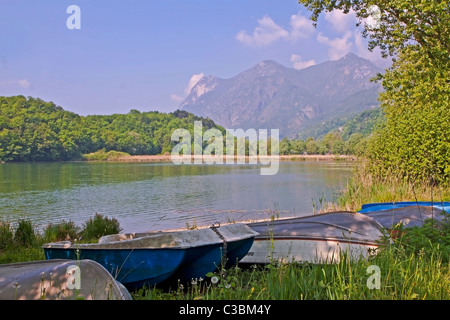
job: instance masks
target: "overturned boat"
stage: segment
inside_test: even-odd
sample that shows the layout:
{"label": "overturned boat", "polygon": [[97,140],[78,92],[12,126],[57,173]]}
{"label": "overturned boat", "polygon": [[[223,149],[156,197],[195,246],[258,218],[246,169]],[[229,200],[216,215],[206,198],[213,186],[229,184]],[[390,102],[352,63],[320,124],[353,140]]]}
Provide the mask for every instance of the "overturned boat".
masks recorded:
{"label": "overturned boat", "polygon": [[45,259],[90,259],[98,262],[105,268],[120,282],[130,289],[153,286],[158,284],[172,277],[185,281],[205,276],[209,272],[213,272],[223,264],[235,263],[244,257],[250,248],[257,233],[244,224],[231,224],[191,230],[164,232],[134,233],[111,235],[103,237],[96,244],[79,244],[66,241],[44,244]]}
{"label": "overturned boat", "polygon": [[428,219],[439,221],[443,221],[448,219],[450,210],[450,202],[387,202],[385,203],[371,203],[363,205],[361,210],[358,212],[372,218],[380,223],[384,228],[389,229],[401,225],[405,227],[423,226],[424,222]]}
{"label": "overturned boat", "polygon": [[123,285],[116,281],[106,269],[96,262],[91,260],[45,260],[41,261],[36,261],[19,263],[5,264],[0,265],[0,300],[74,300],[78,299],[91,300],[132,300],[128,291]]}
{"label": "overturned boat", "polygon": [[333,212],[296,218],[290,218],[264,222],[251,223],[247,225],[260,234],[255,237],[254,243],[247,254],[239,263],[246,264],[252,264],[269,263],[273,261],[290,262],[333,263],[338,262],[343,254],[347,255],[352,259],[357,259],[361,257],[366,257],[375,251],[379,245],[379,241],[385,234],[382,226],[373,219],[362,214],[349,212]]}

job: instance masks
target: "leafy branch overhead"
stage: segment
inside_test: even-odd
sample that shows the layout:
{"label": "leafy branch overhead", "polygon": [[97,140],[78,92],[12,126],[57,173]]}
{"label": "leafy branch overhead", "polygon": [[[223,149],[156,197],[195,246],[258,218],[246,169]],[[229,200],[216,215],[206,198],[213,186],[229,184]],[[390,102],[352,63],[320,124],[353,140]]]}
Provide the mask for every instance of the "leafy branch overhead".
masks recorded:
{"label": "leafy branch overhead", "polygon": [[[417,44],[424,49],[431,60],[449,59],[448,53],[450,49],[450,43],[449,30],[450,26],[449,13],[449,4],[447,0],[342,0],[298,0],[312,13],[311,19],[316,26],[320,14],[334,10],[341,10],[345,13],[354,12],[359,20],[359,24],[365,25],[364,36],[370,37],[369,49],[379,47],[385,56],[399,54],[406,46]],[[379,14],[376,15],[377,23],[375,27],[365,24],[366,20],[374,17],[373,7],[379,9]]]}
{"label": "leafy branch overhead", "polygon": [[[364,35],[370,38],[369,49],[380,48],[384,56],[393,56],[395,61],[391,68],[384,75],[380,76],[384,90],[380,95],[379,100],[386,118],[384,124],[371,139],[366,154],[371,163],[369,167],[373,172],[382,176],[392,172],[410,181],[424,181],[433,185],[440,184],[449,184],[450,178],[450,86],[450,9],[448,0],[353,0],[319,0],[300,0],[299,3],[304,5],[312,12],[311,19],[316,24],[320,13],[335,10],[342,10],[346,13],[353,11],[364,26]],[[377,24],[370,26],[364,24],[371,16],[373,7],[378,8]]]}

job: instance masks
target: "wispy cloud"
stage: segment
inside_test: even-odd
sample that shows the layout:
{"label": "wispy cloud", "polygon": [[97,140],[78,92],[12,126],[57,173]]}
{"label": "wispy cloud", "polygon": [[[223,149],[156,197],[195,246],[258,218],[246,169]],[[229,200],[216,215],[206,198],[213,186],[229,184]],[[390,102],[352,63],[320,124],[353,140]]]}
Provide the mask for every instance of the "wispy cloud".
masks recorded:
{"label": "wispy cloud", "polygon": [[291,16],[289,25],[291,29],[287,30],[276,23],[267,15],[258,20],[258,24],[254,29],[252,34],[248,34],[245,30],[240,31],[236,36],[237,40],[246,45],[255,46],[266,46],[271,44],[276,41],[283,39],[284,40],[296,40],[300,38],[307,38],[316,30],[310,21],[300,13]]}
{"label": "wispy cloud", "polygon": [[31,83],[26,79],[22,79],[20,80],[16,80],[0,81],[0,85],[8,85],[19,86],[26,89],[30,87]]}
{"label": "wispy cloud", "polygon": [[177,102],[181,102],[184,98],[175,94],[171,94],[170,98],[172,98],[170,99]]}
{"label": "wispy cloud", "polygon": [[198,73],[200,74],[194,74],[190,79],[186,88],[185,89],[185,93],[188,94],[189,94],[191,90],[198,82],[199,81],[204,77],[204,74],[202,73]]}
{"label": "wispy cloud", "polygon": [[326,45],[329,47],[328,51],[328,55],[331,60],[336,60],[340,58],[346,54],[351,51],[353,44],[351,38],[353,34],[351,31],[347,31],[343,37],[338,37],[331,39],[325,36],[320,32],[317,37],[317,41],[322,44]]}
{"label": "wispy cloud", "polygon": [[287,38],[289,34],[287,31],[278,25],[268,16],[264,16],[264,17],[258,20],[258,26],[254,30],[252,35],[247,34],[247,32],[243,30],[236,35],[236,39],[242,43],[247,45],[264,46],[283,38]]}
{"label": "wispy cloud", "polygon": [[[195,74],[191,76],[185,89],[184,90],[185,96],[189,95],[192,89],[204,76],[203,72],[198,74]],[[179,102],[183,101],[186,98],[176,94],[171,94],[170,99],[174,101]]]}
{"label": "wispy cloud", "polygon": [[313,60],[304,61],[302,57],[298,55],[294,54],[292,54],[290,59],[293,64],[293,67],[298,70],[303,69],[316,64],[315,60],[311,59]]}

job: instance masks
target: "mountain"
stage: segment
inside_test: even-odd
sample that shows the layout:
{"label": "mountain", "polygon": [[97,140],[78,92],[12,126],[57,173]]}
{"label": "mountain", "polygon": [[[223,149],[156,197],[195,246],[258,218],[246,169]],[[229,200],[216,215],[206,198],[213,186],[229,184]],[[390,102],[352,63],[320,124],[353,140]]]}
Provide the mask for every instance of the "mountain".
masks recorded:
{"label": "mountain", "polygon": [[280,129],[280,137],[287,136],[298,136],[300,132],[333,118],[340,116],[358,113],[378,106],[377,96],[381,85],[368,81],[382,70],[369,61],[350,53],[338,60],[326,62],[300,70],[285,67],[272,60],[263,61],[229,79],[223,79],[213,76],[205,76],[194,86],[186,99],[180,104],[179,108],[200,116],[209,118],[226,128],[234,129],[241,128],[245,130],[249,128],[260,129]]}

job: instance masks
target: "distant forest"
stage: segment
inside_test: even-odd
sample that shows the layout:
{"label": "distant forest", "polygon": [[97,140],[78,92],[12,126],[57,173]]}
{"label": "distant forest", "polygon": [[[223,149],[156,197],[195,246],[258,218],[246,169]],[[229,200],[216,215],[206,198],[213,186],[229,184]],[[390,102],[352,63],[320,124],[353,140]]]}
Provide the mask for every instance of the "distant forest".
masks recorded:
{"label": "distant forest", "polygon": [[[19,96],[0,97],[0,161],[6,162],[55,161],[64,161],[85,159],[84,155],[95,153],[100,150],[102,154],[115,151],[132,155],[155,155],[171,152],[176,143],[170,140],[174,129],[184,128],[193,134],[194,121],[202,121],[203,129],[217,128],[225,135],[225,129],[215,124],[212,120],[199,117],[185,111],[178,110],[172,113],[144,112],[133,110],[126,114],[80,116],[75,113],[67,111],[51,102],[46,102],[38,98]],[[307,138],[306,140],[284,138],[280,142],[279,154],[361,154],[368,136],[377,122],[384,116],[378,108],[363,113],[347,121],[345,125],[329,132],[320,139]]]}
{"label": "distant forest", "polygon": [[12,161],[24,162],[33,161],[62,161],[82,159],[82,155],[92,153],[101,150],[109,151],[113,150],[127,153],[131,155],[150,155],[161,154],[171,151],[175,143],[171,141],[171,133],[178,128],[184,128],[193,132],[194,121],[201,120],[205,129],[217,127],[212,120],[198,117],[184,111],[177,111],[169,114],[157,112],[141,112],[137,110],[131,110],[128,114],[97,115],[81,116],[65,110],[51,102],[46,102],[38,98],[19,96],[0,97],[0,160],[5,162]]}

